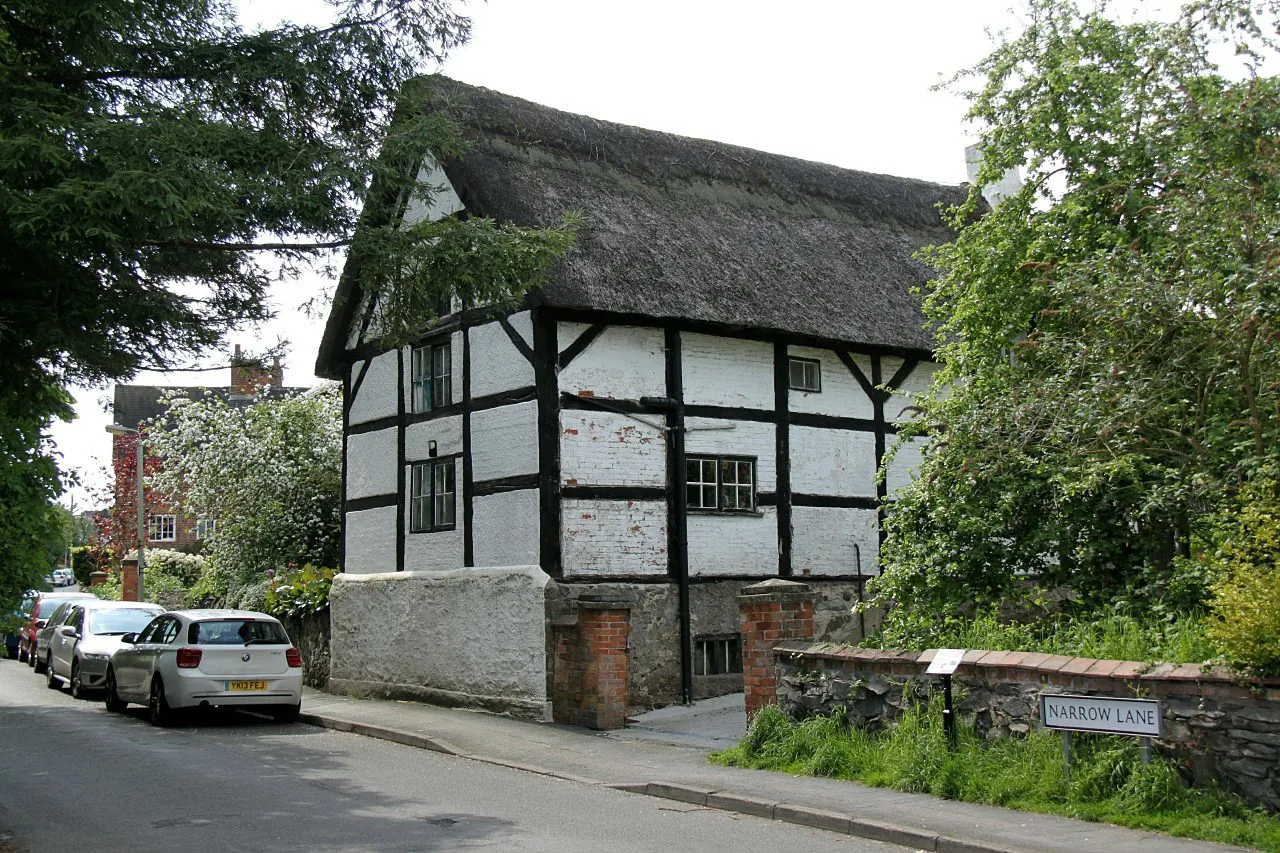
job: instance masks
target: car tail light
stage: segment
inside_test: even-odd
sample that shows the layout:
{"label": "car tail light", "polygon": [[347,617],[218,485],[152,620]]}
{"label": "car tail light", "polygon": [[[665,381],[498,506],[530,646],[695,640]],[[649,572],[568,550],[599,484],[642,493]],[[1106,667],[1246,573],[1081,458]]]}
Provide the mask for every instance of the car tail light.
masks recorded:
{"label": "car tail light", "polygon": [[195,668],[199,665],[202,654],[201,650],[186,647],[177,649],[176,662],[177,667],[182,668]]}
{"label": "car tail light", "polygon": [[291,668],[299,668],[303,667],[303,660],[300,651],[297,647],[290,647],[286,652],[287,665]]}

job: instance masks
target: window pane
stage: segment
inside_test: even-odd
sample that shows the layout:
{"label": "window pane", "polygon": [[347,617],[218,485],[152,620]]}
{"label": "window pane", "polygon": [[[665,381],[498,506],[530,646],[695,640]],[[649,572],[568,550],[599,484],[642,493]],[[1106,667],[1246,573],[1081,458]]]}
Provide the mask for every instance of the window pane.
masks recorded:
{"label": "window pane", "polygon": [[790,360],[790,385],[794,388],[799,388],[804,387],[804,378],[803,363],[794,360]]}

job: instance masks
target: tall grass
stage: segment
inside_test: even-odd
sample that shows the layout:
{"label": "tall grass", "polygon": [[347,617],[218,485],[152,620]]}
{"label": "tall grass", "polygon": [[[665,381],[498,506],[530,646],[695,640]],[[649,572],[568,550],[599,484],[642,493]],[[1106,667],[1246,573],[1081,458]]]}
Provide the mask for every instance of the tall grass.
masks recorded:
{"label": "tall grass", "polygon": [[738,746],[712,755],[711,761],[725,765],[831,777],[947,798],[1106,822],[1201,839],[1246,845],[1280,853],[1280,820],[1223,793],[1184,787],[1173,764],[1157,756],[1144,766],[1137,739],[1097,735],[1074,735],[1072,776],[1065,775],[1059,735],[1045,731],[989,743],[979,739],[972,726],[958,725],[956,747],[949,749],[941,721],[941,701],[936,697],[908,708],[898,722],[879,734],[849,727],[842,715],[812,718],[793,724],[775,705],[759,711]]}

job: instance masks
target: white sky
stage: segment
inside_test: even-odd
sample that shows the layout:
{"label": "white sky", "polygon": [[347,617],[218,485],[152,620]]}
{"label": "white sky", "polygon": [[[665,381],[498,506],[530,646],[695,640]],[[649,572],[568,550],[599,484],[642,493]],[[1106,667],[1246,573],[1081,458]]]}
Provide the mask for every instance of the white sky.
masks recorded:
{"label": "white sky", "polygon": [[[956,184],[965,180],[964,147],[973,141],[960,123],[966,106],[957,96],[929,90],[932,85],[983,58],[992,43],[987,33],[1018,27],[1017,0],[803,0],[790,4],[752,0],[491,0],[464,7],[473,20],[472,41],[447,60],[441,70],[449,76],[567,111],[673,133],[721,141],[855,169]],[[286,385],[310,385],[324,319],[304,317],[297,308],[332,282],[316,279],[282,285],[272,300],[280,318],[266,326],[231,334],[229,341],[257,351],[285,336],[292,343],[285,370]],[[110,457],[109,415],[113,386],[75,390],[78,420],[51,430],[65,471],[78,471],[86,484],[104,483],[103,470]],[[240,0],[248,20],[287,14],[301,20],[324,14],[321,4],[307,0],[265,3]],[[132,384],[219,386],[230,383],[226,369],[208,373],[139,374]],[[83,488],[73,491],[77,511],[92,506],[93,496]],[[207,362],[226,364],[226,354]]]}

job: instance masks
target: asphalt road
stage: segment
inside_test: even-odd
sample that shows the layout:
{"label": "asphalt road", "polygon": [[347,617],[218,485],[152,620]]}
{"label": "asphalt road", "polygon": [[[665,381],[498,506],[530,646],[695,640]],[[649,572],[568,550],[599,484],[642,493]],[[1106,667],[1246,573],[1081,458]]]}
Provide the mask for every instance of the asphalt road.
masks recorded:
{"label": "asphalt road", "polygon": [[785,851],[792,853],[827,851],[899,851],[903,848],[781,823],[555,779],[300,724],[281,725],[245,713],[199,718],[172,729],[154,729],[136,707],[126,716],[108,714],[99,702],[74,701],[65,691],[52,691],[24,665],[5,659],[0,662],[0,851],[7,831],[16,850],[43,853],[63,851],[431,851],[508,850],[571,853],[578,851]]}

